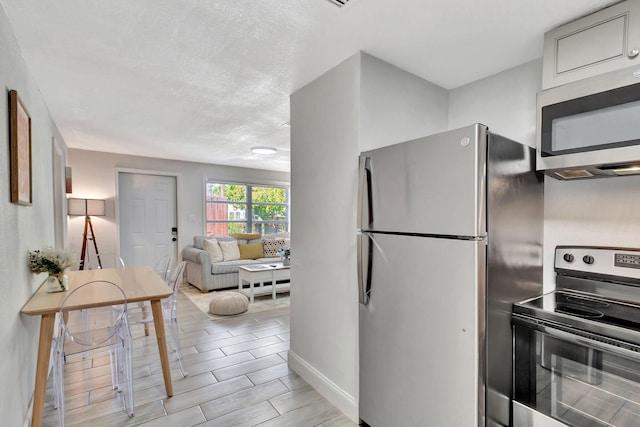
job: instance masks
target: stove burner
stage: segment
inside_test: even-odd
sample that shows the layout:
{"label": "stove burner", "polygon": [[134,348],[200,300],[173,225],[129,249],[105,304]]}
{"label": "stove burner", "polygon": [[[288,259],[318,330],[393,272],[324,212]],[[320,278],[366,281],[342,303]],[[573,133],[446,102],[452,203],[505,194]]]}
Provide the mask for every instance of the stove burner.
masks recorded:
{"label": "stove burner", "polygon": [[598,301],[577,296],[567,296],[566,299],[567,301],[579,304],[585,306],[597,308],[606,308],[610,304],[603,301]]}
{"label": "stove burner", "polygon": [[555,311],[558,312],[573,315],[584,318],[600,318],[605,315],[601,312],[591,308],[574,304],[558,303],[556,305]]}

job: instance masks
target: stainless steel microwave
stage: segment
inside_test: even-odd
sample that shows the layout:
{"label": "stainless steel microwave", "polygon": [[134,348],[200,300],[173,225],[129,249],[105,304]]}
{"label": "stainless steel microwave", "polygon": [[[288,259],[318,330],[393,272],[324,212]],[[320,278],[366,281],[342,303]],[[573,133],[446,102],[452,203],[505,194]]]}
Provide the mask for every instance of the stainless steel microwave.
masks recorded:
{"label": "stainless steel microwave", "polygon": [[640,174],[640,67],[634,66],[585,79],[540,92],[537,97],[537,169],[554,178],[564,180],[634,175]]}

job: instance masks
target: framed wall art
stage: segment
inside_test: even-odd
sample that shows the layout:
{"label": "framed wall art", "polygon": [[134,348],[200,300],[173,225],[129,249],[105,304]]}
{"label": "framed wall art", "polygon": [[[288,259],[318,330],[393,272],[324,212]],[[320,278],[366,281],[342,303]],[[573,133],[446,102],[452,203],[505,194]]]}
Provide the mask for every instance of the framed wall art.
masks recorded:
{"label": "framed wall art", "polygon": [[22,205],[32,205],[32,163],[31,140],[31,119],[27,110],[15,90],[9,90],[9,97],[10,123],[10,172],[11,202]]}

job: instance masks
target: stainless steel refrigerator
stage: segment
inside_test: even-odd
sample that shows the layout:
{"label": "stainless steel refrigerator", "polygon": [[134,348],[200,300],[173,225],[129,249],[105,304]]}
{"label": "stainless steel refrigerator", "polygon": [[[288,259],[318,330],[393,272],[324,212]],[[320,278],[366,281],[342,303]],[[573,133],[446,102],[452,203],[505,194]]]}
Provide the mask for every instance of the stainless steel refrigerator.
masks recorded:
{"label": "stainless steel refrigerator", "polygon": [[510,316],[511,303],[542,292],[543,177],[535,172],[535,154],[531,148],[492,133],[483,124],[466,127],[361,153],[358,210],[358,273],[360,300],[360,377],[359,400],[360,420],[372,427],[413,426],[486,426],[509,425],[512,369]]}

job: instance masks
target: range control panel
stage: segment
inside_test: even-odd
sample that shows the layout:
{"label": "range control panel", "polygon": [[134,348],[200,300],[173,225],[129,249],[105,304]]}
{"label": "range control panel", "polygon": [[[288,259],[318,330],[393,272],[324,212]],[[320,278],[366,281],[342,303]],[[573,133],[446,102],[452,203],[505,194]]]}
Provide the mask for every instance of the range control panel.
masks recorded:
{"label": "range control panel", "polygon": [[597,274],[635,278],[640,278],[640,249],[630,248],[600,247],[592,247],[582,246],[578,247],[558,246],[555,252],[555,269],[567,270],[593,273]]}
{"label": "range control panel", "polygon": [[614,265],[618,267],[623,267],[640,269],[640,254],[616,253],[615,256]]}

